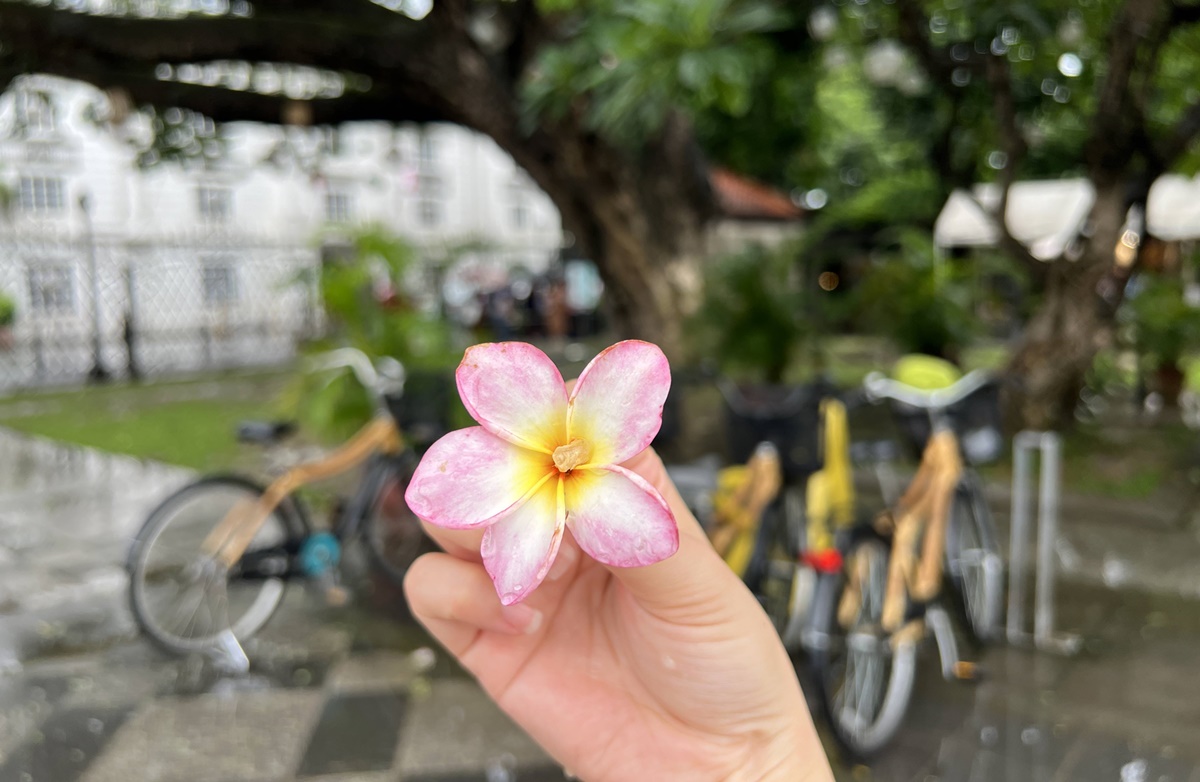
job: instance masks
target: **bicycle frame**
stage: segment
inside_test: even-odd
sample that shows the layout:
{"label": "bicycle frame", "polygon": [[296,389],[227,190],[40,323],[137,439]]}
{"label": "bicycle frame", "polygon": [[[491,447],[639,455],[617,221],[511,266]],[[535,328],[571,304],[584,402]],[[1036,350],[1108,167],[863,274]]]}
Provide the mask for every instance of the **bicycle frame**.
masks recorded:
{"label": "bicycle frame", "polygon": [[[933,600],[941,591],[947,527],[955,491],[963,477],[964,467],[957,438],[950,427],[936,427],[926,446],[916,475],[892,511],[883,513],[875,522],[881,532],[891,531],[893,539],[881,620],[884,631],[892,635],[893,643],[916,642],[924,635],[925,625],[923,616],[905,622],[907,597],[923,602]],[[844,626],[849,625],[857,611],[857,584],[845,591],[837,616]]]}
{"label": "bicycle frame", "polygon": [[376,454],[395,455],[404,449],[403,438],[393,418],[388,415],[379,415],[366,425],[347,442],[323,459],[294,467],[272,482],[258,500],[237,503],[204,540],[202,550],[229,569],[238,562],[262,526],[280,504],[293,492],[305,485],[347,472]]}

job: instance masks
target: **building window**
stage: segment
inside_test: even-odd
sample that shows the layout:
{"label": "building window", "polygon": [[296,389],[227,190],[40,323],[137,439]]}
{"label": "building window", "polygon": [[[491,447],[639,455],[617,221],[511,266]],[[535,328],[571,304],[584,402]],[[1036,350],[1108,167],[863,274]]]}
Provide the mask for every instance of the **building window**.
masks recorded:
{"label": "building window", "polygon": [[207,263],[202,269],[202,287],[204,303],[210,306],[226,305],[236,302],[238,298],[238,290],[236,270],[230,263]]}
{"label": "building window", "polygon": [[14,111],[17,124],[21,131],[28,137],[36,138],[52,135],[56,127],[55,109],[51,99],[47,94],[36,90],[22,89],[15,94],[14,103]]}
{"label": "building window", "polygon": [[65,205],[63,180],[59,178],[39,176],[22,176],[19,181],[17,202],[22,211],[33,213],[50,213],[61,212]]}
{"label": "building window", "polygon": [[436,162],[437,150],[434,140],[429,132],[425,131],[420,134],[418,146],[418,159],[424,168]]}
{"label": "building window", "polygon": [[325,209],[326,219],[331,222],[344,223],[349,222],[353,215],[353,204],[351,196],[344,192],[328,192],[325,196]]}
{"label": "building window", "polygon": [[197,189],[198,205],[198,212],[203,220],[211,222],[225,222],[229,220],[232,214],[232,193],[228,188],[202,186]]}
{"label": "building window", "polygon": [[418,200],[417,205],[419,223],[424,226],[435,226],[441,223],[442,217],[442,208],[443,184],[441,178],[435,175],[423,174],[418,176],[417,183]]}
{"label": "building window", "polygon": [[438,201],[428,198],[422,198],[418,203],[418,216],[422,225],[427,226],[437,226],[441,221],[441,205]]}
{"label": "building window", "polygon": [[30,266],[28,273],[31,307],[33,314],[48,316],[73,314],[75,310],[74,278],[70,267],[64,265],[42,266]]}

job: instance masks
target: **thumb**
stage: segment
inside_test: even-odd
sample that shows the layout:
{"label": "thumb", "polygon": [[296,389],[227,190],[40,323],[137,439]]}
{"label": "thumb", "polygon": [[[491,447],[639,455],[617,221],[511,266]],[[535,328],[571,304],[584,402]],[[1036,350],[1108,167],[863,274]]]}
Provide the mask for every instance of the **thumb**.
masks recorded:
{"label": "thumb", "polygon": [[644,609],[657,616],[677,622],[693,618],[711,622],[716,606],[725,606],[741,612],[747,607],[739,600],[728,600],[730,591],[741,591],[752,604],[758,605],[739,579],[714,550],[701,526],[684,502],[668,475],[659,456],[652,448],[648,448],[621,466],[637,474],[651,484],[663,496],[676,519],[679,530],[679,548],[671,557],[652,565],[628,568],[605,566]]}

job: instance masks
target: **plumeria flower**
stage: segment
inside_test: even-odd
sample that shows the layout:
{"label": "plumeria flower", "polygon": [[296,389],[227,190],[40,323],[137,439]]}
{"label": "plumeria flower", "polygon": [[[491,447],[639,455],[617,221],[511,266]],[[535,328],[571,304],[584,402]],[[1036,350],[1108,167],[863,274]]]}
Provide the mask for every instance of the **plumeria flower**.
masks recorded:
{"label": "plumeria flower", "polygon": [[483,344],[468,349],[455,375],[463,404],[480,426],[454,431],[440,439],[425,453],[407,489],[406,500],[415,514],[431,524],[452,529],[485,529],[480,553],[503,605],[519,602],[540,584],[553,564],[566,527],[584,552],[604,564],[620,567],[649,565],[671,556],[679,548],[676,521],[661,495],[642,478],[619,465],[648,447],[661,425],[662,408],[671,383],[667,359],[657,346],[641,341],[623,341],[602,351],[583,371],[569,397],[559,370],[543,352],[528,344],[516,342]]}

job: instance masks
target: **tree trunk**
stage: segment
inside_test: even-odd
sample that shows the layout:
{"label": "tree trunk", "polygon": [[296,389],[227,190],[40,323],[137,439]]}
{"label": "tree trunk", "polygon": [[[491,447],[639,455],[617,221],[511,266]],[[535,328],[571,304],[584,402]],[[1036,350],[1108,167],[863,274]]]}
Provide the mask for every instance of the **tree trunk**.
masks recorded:
{"label": "tree trunk", "polygon": [[1115,311],[1123,293],[1124,281],[1115,276],[1115,248],[1122,232],[1129,203],[1124,188],[1113,182],[1097,186],[1097,199],[1090,216],[1091,233],[1078,260],[1057,259],[1048,270],[1042,302],[1026,327],[1022,343],[1007,368],[1014,383],[1005,390],[1008,425],[1020,429],[1050,430],[1070,425],[1084,380],[1098,350],[1111,342]]}
{"label": "tree trunk", "polygon": [[701,265],[705,250],[706,227],[713,210],[713,199],[704,164],[687,122],[672,116],[659,135],[637,153],[615,149],[578,124],[564,121],[527,137],[490,132],[547,193],[561,212],[564,228],[572,234],[582,251],[598,265],[618,337],[643,339],[658,344],[673,362],[682,360],[686,353],[685,323],[701,302],[703,283]]}

